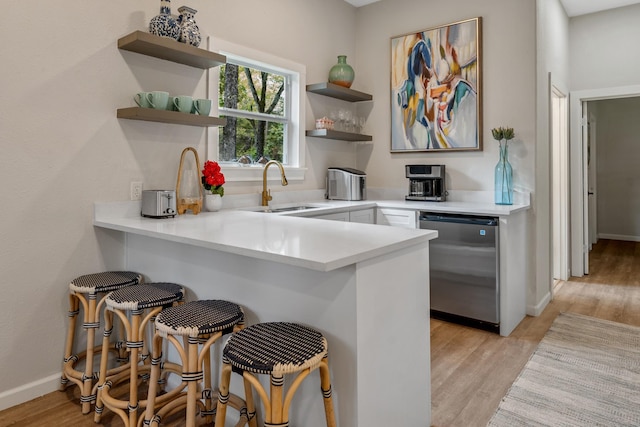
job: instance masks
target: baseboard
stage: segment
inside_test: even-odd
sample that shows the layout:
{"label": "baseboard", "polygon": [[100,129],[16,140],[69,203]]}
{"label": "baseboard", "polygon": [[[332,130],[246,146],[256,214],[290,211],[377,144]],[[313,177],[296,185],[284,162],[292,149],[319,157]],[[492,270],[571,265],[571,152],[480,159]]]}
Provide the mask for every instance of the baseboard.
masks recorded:
{"label": "baseboard", "polygon": [[0,393],[0,411],[28,401],[52,392],[58,389],[60,382],[60,373],[57,373],[50,376]]}
{"label": "baseboard", "polygon": [[526,312],[527,315],[536,317],[540,315],[549,303],[551,299],[551,295],[548,291],[541,301],[537,304],[535,306],[527,305]]}
{"label": "baseboard", "polygon": [[599,239],[619,240],[623,241],[627,241],[640,242],[640,236],[627,235],[607,234],[603,233],[599,233],[598,236]]}

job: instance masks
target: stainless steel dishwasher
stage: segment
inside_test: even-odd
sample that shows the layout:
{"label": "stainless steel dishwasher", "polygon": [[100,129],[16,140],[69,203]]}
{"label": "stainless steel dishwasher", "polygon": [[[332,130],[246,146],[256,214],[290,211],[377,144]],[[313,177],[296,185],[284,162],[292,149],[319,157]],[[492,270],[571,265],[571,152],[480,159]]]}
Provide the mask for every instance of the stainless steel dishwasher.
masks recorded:
{"label": "stainless steel dishwasher", "polygon": [[438,238],[430,242],[430,279],[431,317],[465,324],[499,333],[500,314],[499,253],[499,220],[493,217],[420,212],[420,228],[438,230]]}

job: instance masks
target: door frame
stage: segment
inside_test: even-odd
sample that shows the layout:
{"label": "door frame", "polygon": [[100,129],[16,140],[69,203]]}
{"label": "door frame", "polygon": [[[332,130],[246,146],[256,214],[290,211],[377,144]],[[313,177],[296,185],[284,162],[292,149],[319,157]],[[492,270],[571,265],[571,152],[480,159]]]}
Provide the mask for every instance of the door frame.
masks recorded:
{"label": "door frame", "polygon": [[592,110],[589,111],[588,132],[589,153],[588,176],[588,212],[589,246],[589,250],[591,250],[593,245],[598,242],[597,225],[597,139],[597,120]]}
{"label": "door frame", "polygon": [[564,86],[554,80],[550,74],[550,92],[549,96],[551,156],[552,181],[551,186],[552,201],[551,205],[552,215],[552,232],[551,230],[553,252],[551,262],[553,277],[550,287],[552,299],[555,280],[568,280],[569,276],[569,164],[569,132],[569,97],[568,92]]}
{"label": "door frame", "polygon": [[569,96],[570,108],[570,193],[571,225],[570,229],[571,235],[571,276],[582,277],[585,273],[585,252],[588,257],[589,243],[588,228],[585,223],[585,212],[588,207],[586,171],[586,143],[582,137],[582,106],[583,102],[599,100],[640,96],[640,85],[614,87],[575,91],[571,91]]}

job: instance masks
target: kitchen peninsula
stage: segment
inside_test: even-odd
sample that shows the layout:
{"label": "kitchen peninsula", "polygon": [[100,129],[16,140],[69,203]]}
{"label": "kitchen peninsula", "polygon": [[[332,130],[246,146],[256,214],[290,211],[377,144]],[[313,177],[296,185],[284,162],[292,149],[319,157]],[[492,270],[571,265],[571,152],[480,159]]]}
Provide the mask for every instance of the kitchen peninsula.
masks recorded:
{"label": "kitchen peninsula", "polygon": [[[187,299],[225,299],[241,304],[245,309],[248,324],[269,321],[296,321],[318,328],[328,339],[335,408],[339,425],[359,427],[379,425],[430,425],[429,264],[429,241],[438,236],[431,230],[405,229],[357,223],[317,220],[242,210],[229,210],[157,220],[140,217],[139,203],[120,203],[96,204],[94,221],[105,257],[113,261],[112,269],[123,268],[139,271],[152,281],[170,281],[182,284],[188,289]],[[312,374],[302,385],[292,405],[291,424],[318,427],[325,425],[318,375]],[[241,395],[238,378],[231,391]]]}

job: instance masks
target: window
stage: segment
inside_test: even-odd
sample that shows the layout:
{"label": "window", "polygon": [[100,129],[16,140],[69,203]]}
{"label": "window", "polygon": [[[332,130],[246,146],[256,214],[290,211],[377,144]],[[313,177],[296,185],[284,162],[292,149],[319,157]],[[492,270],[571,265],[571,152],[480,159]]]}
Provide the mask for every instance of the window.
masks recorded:
{"label": "window", "polygon": [[264,67],[256,68],[242,64],[242,62],[228,57],[226,65],[220,66],[219,79],[218,104],[220,117],[226,118],[227,123],[219,134],[219,161],[234,162],[241,158],[254,161],[275,159],[287,165],[287,134],[290,112],[288,104],[290,81],[289,75],[268,70]]}
{"label": "window", "polygon": [[228,57],[226,64],[210,72],[212,93],[210,97],[218,100],[216,115],[227,119],[227,126],[213,129],[209,139],[208,158],[219,161],[228,181],[250,181],[262,179],[262,166],[258,160],[279,160],[285,167],[288,180],[304,179],[304,106],[302,101],[305,87],[305,69],[302,65],[258,51],[217,39],[212,42],[212,49]]}

